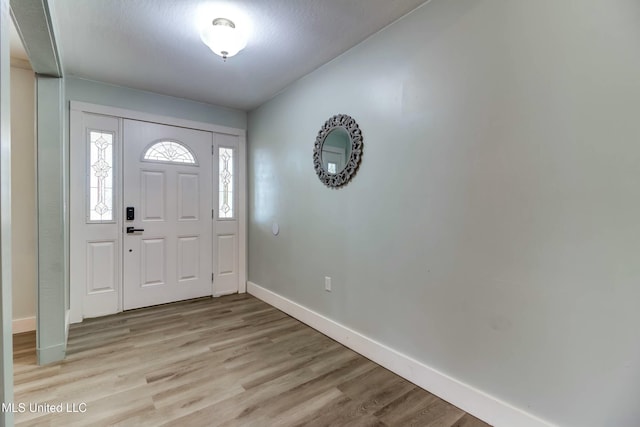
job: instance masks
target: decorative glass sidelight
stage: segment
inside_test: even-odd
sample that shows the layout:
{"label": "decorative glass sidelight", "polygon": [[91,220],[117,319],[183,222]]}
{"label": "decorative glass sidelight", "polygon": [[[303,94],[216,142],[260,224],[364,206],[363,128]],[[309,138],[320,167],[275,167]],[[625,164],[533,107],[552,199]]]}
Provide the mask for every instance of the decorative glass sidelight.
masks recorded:
{"label": "decorative glass sidelight", "polygon": [[113,148],[114,136],[113,132],[91,131],[89,133],[89,203],[89,222],[111,222],[114,220],[113,215],[113,188],[114,184],[113,171]]}
{"label": "decorative glass sidelight", "polygon": [[234,148],[219,147],[219,210],[219,219],[225,219],[234,218]]}
{"label": "decorative glass sidelight", "polygon": [[143,160],[157,161],[162,162],[186,164],[196,165],[197,163],[193,154],[187,147],[175,141],[159,141],[150,146],[144,153]]}

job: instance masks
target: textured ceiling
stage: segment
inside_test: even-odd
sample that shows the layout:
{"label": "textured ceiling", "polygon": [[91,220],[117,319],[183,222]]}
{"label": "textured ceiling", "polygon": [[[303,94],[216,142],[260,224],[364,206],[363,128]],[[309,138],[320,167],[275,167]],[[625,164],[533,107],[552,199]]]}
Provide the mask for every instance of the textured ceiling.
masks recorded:
{"label": "textured ceiling", "polygon": [[[56,0],[54,4],[59,48],[65,74],[245,110],[253,109],[296,80],[357,44],[369,36],[422,4],[426,0],[244,0],[207,2],[192,0]],[[248,28],[249,37],[247,47],[225,63],[200,41],[198,25],[219,16],[227,17]]]}

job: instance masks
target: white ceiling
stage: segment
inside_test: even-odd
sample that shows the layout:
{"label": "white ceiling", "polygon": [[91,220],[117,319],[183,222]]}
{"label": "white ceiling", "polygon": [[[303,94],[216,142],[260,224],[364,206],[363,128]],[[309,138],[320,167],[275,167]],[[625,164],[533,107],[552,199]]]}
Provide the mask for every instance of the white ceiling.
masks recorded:
{"label": "white ceiling", "polygon": [[[426,0],[240,0],[230,1],[166,0],[55,0],[54,7],[59,47],[65,74],[246,110],[255,108],[296,80],[357,44],[379,30],[422,4]],[[200,41],[198,26],[220,16],[229,18],[248,29],[249,37],[247,47],[225,63]]]}

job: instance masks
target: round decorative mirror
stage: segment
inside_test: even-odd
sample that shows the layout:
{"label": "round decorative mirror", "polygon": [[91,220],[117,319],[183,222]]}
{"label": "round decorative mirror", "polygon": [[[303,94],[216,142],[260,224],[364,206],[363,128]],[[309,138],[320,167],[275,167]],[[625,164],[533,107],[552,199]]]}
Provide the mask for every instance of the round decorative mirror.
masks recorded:
{"label": "round decorative mirror", "polygon": [[337,114],[326,121],[319,132],[314,145],[313,159],[314,167],[319,178],[324,184],[331,188],[338,188],[348,183],[355,174],[361,159],[363,148],[363,140],[360,128],[353,118],[344,114]]}

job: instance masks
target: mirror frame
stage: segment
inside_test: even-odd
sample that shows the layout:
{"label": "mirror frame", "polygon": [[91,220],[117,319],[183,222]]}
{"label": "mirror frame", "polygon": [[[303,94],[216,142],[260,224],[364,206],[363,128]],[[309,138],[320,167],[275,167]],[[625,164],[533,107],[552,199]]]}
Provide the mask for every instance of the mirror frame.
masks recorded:
{"label": "mirror frame", "polygon": [[[322,183],[331,188],[338,188],[347,184],[354,176],[360,164],[363,151],[363,140],[362,133],[356,121],[351,116],[344,114],[338,114],[333,116],[324,123],[317,136],[314,144],[313,157],[314,168],[318,177]],[[340,127],[345,129],[349,136],[351,144],[351,152],[344,168],[336,174],[331,174],[323,167],[322,158],[322,148],[325,140],[329,133],[335,129]]]}

